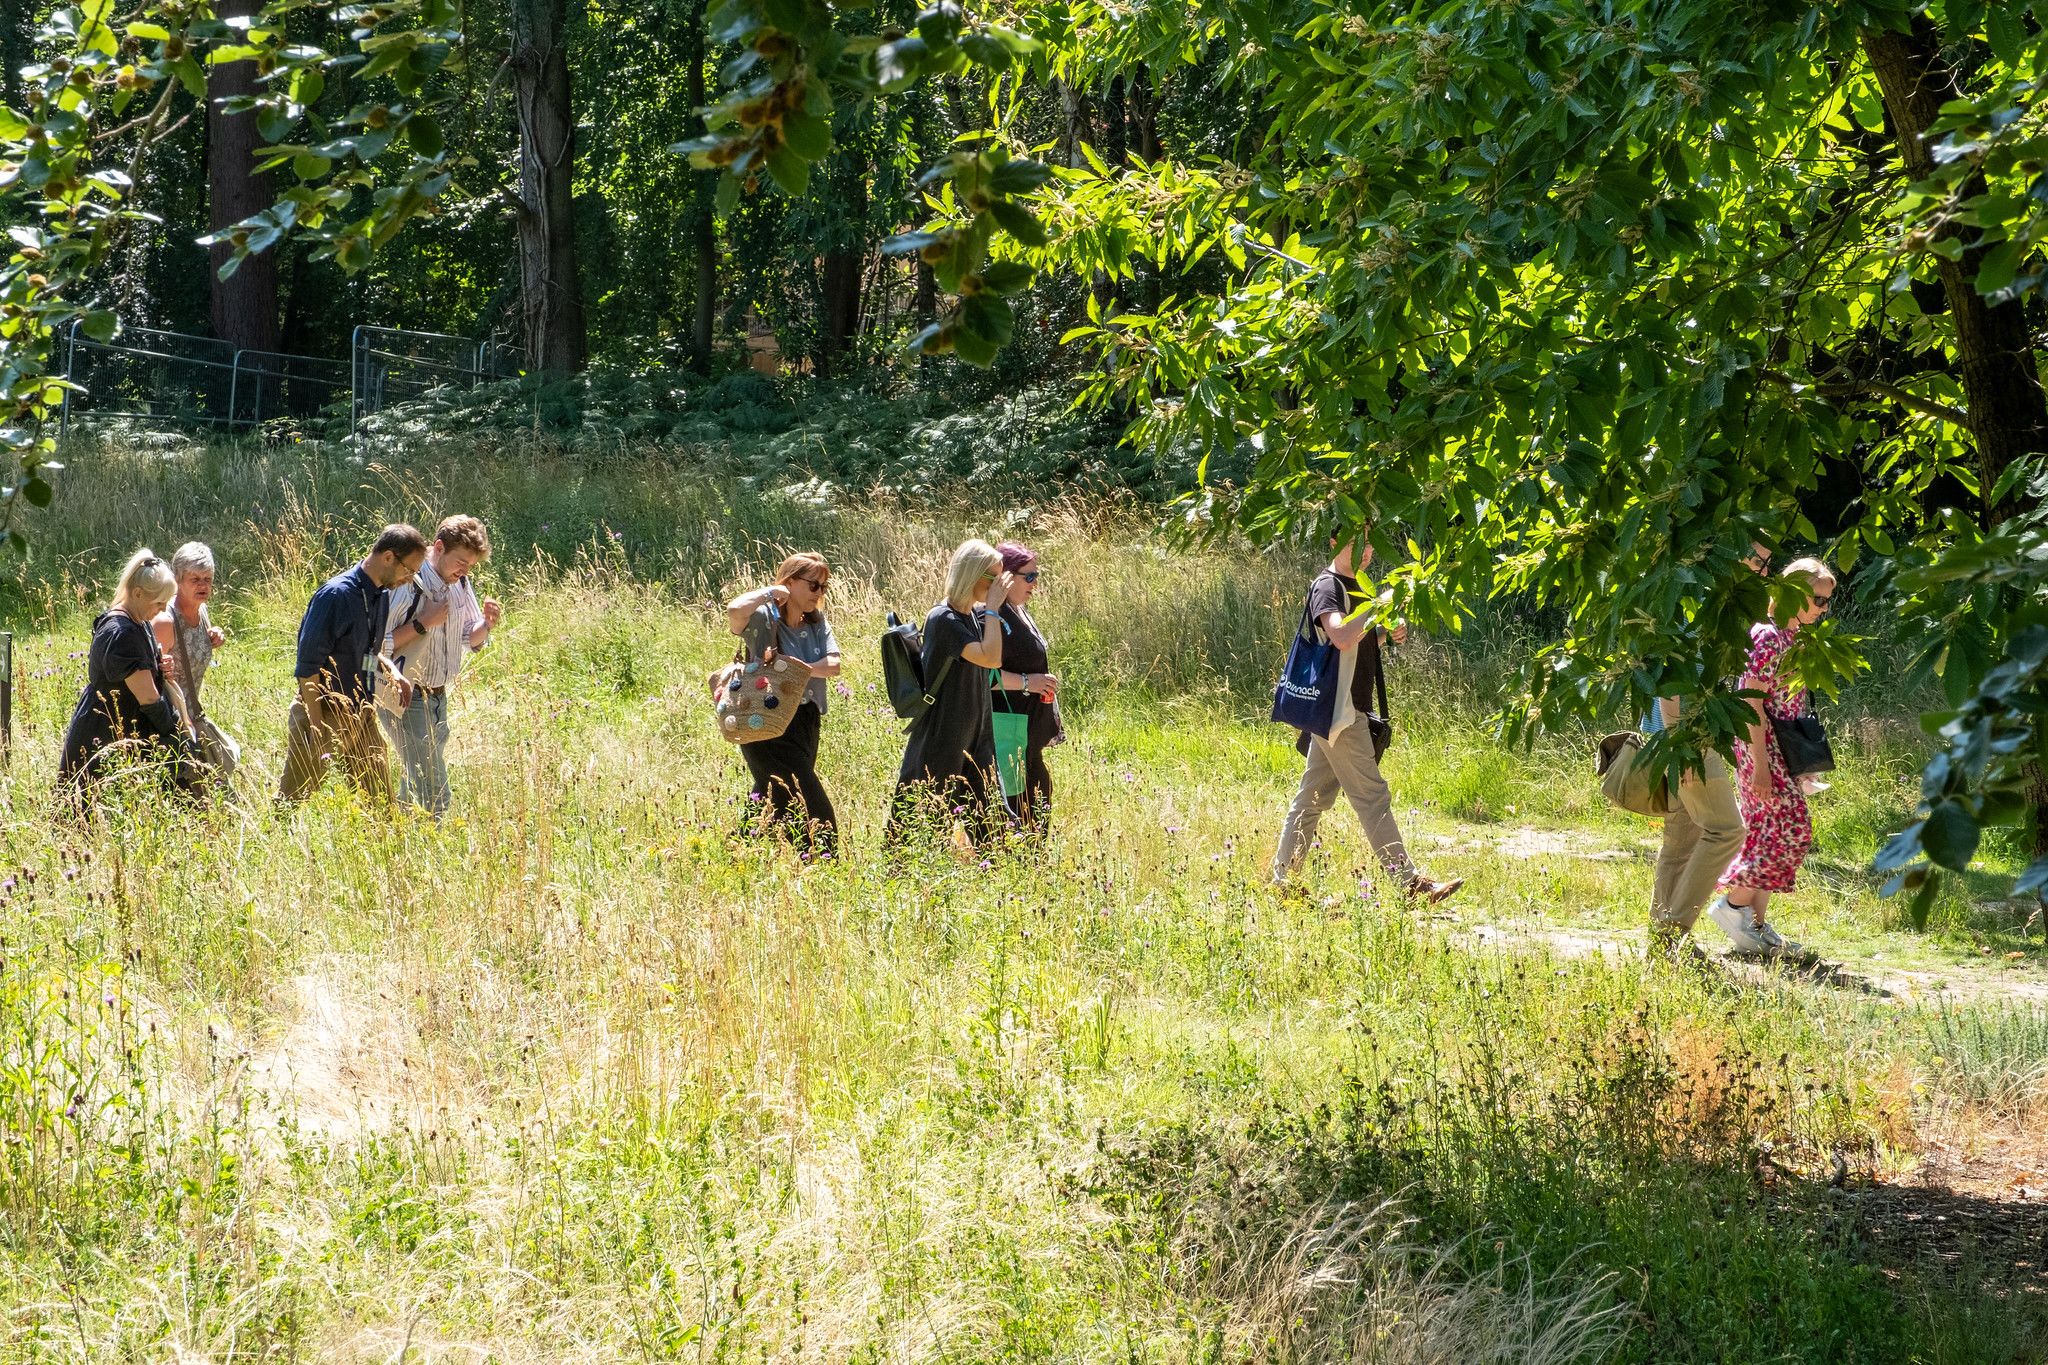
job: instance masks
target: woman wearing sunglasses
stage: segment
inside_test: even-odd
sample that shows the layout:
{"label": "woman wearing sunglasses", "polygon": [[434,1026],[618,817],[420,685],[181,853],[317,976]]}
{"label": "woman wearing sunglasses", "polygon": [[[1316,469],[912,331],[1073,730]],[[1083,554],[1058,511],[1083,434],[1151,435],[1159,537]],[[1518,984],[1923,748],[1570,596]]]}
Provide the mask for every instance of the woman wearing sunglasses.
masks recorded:
{"label": "woman wearing sunglasses", "polygon": [[1014,575],[1007,598],[999,604],[1003,633],[1001,665],[994,684],[996,712],[1023,715],[1025,732],[1020,789],[1011,794],[1011,806],[1024,830],[1043,833],[1050,813],[1051,785],[1045,755],[1047,748],[1064,737],[1056,701],[1058,678],[1049,671],[1049,645],[1028,609],[1040,579],[1040,560],[1033,550],[1013,540],[996,545],[1003,567]]}
{"label": "woman wearing sunglasses", "polygon": [[822,717],[828,705],[827,680],[841,673],[840,650],[823,609],[830,579],[829,565],[821,555],[804,551],[785,558],[768,586],[742,594],[727,604],[730,631],[744,639],[749,660],[759,660],[771,646],[786,658],[808,664],[812,677],[806,697],[782,736],[738,746],[752,778],[751,798],[765,805],[770,824],[789,827],[812,853],[828,857],[837,850],[836,812],[816,770]]}
{"label": "woman wearing sunglasses", "polygon": [[1802,782],[1790,775],[1770,718],[1798,716],[1807,707],[1807,693],[1783,674],[1783,658],[1801,628],[1819,619],[1829,607],[1837,582],[1831,570],[1818,558],[1801,558],[1787,565],[1780,576],[1801,588],[1805,599],[1782,624],[1783,608],[1773,605],[1773,620],[1754,625],[1743,689],[1764,694],[1746,741],[1737,745],[1737,800],[1745,831],[1742,848],[1721,879],[1721,893],[1709,907],[1710,918],[1730,936],[1739,950],[1775,956],[1799,950],[1768,921],[1766,910],[1773,893],[1793,891],[1797,874],[1814,844],[1811,819]]}

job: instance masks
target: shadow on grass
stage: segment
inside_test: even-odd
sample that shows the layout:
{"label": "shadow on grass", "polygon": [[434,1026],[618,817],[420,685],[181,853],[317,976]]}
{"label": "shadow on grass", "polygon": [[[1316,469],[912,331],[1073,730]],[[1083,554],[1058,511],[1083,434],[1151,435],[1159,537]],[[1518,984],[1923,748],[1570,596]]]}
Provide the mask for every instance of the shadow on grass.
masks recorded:
{"label": "shadow on grass", "polygon": [[1516,1116],[1465,1095],[1438,1105],[1360,1093],[1351,1112],[1264,1116],[1237,1130],[1213,1123],[1105,1142],[1074,1190],[1108,1215],[1101,1234],[1212,1332],[1218,1358],[1254,1360],[1493,1361],[2040,1361],[2048,1327],[2048,1209],[1946,1190],[1881,1186],[1852,1190],[1840,1158],[1816,1180],[1778,1166],[1767,1145],[1658,1133],[1654,1124],[1616,1135],[1596,1108]]}

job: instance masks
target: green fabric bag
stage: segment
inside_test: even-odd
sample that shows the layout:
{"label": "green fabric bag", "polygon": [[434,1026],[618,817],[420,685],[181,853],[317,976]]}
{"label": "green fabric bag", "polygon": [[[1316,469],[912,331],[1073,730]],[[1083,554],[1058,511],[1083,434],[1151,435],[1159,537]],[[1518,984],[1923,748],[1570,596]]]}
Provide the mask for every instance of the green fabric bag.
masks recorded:
{"label": "green fabric bag", "polygon": [[1007,799],[1014,798],[1023,792],[1025,785],[1025,755],[1028,744],[1028,715],[1009,709],[1008,697],[998,689],[997,695],[1003,702],[1002,708],[994,710],[992,717],[997,771],[1002,795]]}

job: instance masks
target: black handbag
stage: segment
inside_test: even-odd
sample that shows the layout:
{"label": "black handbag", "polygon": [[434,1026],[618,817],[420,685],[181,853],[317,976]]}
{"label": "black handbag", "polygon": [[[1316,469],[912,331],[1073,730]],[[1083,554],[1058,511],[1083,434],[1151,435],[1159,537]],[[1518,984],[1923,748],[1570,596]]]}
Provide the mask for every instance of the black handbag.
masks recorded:
{"label": "black handbag", "polygon": [[1393,734],[1382,653],[1380,648],[1378,631],[1374,630],[1369,640],[1371,651],[1372,684],[1377,711],[1366,713],[1364,719],[1368,727],[1375,763],[1380,760],[1391,743]]}
{"label": "black handbag", "polygon": [[1799,715],[1791,717],[1772,715],[1770,719],[1788,775],[1793,778],[1832,771],[1836,766],[1830,745],[1819,717],[1810,704]]}

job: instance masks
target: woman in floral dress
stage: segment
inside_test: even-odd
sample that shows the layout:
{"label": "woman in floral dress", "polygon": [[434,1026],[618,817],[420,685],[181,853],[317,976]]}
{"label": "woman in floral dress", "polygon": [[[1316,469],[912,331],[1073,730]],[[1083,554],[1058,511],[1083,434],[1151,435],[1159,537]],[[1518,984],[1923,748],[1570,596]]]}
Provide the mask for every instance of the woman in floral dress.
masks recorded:
{"label": "woman in floral dress", "polygon": [[1803,587],[1808,598],[1789,623],[1765,622],[1754,626],[1743,689],[1765,693],[1746,741],[1737,747],[1737,803],[1745,828],[1744,844],[1720,881],[1721,892],[1710,908],[1712,918],[1742,950],[1775,955],[1798,949],[1767,921],[1767,905],[1773,893],[1790,891],[1814,841],[1811,820],[1802,783],[1789,775],[1770,717],[1795,717],[1807,706],[1807,693],[1782,676],[1781,661],[1802,626],[1817,620],[1827,609],[1837,583],[1830,569],[1819,559],[1802,558],[1786,566],[1781,576]]}

